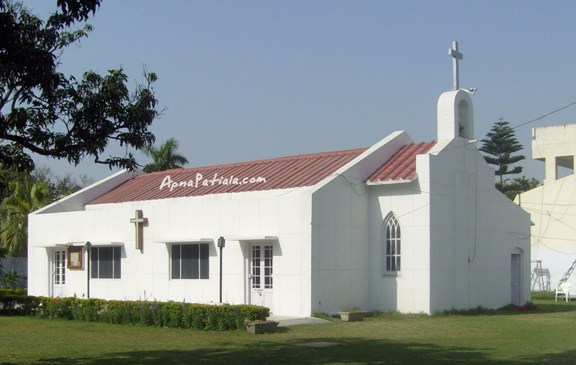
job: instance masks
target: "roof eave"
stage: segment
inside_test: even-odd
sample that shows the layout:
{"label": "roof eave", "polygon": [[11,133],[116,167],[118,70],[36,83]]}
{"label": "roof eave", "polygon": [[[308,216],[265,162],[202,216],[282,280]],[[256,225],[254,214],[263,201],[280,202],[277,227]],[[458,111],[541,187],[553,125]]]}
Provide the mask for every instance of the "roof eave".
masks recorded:
{"label": "roof eave", "polygon": [[386,185],[401,184],[410,183],[416,180],[418,176],[414,176],[413,178],[408,179],[404,179],[388,180],[366,181],[366,184],[370,186],[382,185]]}

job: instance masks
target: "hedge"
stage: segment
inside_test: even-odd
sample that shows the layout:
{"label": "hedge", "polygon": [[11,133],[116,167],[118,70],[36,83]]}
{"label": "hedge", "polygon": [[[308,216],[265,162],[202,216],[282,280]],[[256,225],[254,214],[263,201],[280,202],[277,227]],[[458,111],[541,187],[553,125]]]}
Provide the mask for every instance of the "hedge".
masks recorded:
{"label": "hedge", "polygon": [[0,291],[0,315],[23,315],[36,316],[42,318],[51,318],[149,326],[199,329],[204,330],[223,331],[244,328],[244,320],[265,320],[269,315],[269,309],[264,307],[249,305],[214,305],[174,302],[128,301],[123,301],[94,299],[60,298],[36,297]]}
{"label": "hedge", "polygon": [[39,304],[39,298],[26,295],[26,289],[0,289],[0,315],[29,315]]}

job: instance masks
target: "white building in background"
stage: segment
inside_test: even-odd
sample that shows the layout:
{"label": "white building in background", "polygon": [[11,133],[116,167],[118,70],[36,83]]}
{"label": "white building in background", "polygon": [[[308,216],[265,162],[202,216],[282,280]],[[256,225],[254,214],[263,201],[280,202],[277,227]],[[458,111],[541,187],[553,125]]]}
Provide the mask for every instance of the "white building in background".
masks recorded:
{"label": "white building in background", "polygon": [[[494,188],[494,172],[485,162],[473,140],[473,105],[468,92],[459,89],[443,93],[438,100],[437,142],[414,143],[406,132],[393,132],[370,148],[296,156],[217,166],[173,170],[147,174],[118,173],[29,215],[29,293],[33,295],[91,297],[114,299],[219,303],[222,278],[222,302],[235,304],[248,303],[268,306],[275,315],[309,316],[314,312],[334,313],[353,306],[369,310],[431,313],[443,310],[482,307],[495,308],[512,303],[522,304],[530,300],[530,216]],[[225,238],[225,248],[219,249],[219,237]],[[90,241],[90,260],[85,246]]]}
{"label": "white building in background", "polygon": [[[545,178],[543,185],[517,196],[514,201],[530,214],[533,224],[531,228],[531,243],[533,272],[532,283],[534,290],[554,290],[567,273],[574,268],[576,257],[576,187],[574,173],[574,158],[576,154],[576,124],[545,127],[533,129],[532,154],[534,159],[543,161],[545,165]],[[576,273],[565,278],[576,288]]]}

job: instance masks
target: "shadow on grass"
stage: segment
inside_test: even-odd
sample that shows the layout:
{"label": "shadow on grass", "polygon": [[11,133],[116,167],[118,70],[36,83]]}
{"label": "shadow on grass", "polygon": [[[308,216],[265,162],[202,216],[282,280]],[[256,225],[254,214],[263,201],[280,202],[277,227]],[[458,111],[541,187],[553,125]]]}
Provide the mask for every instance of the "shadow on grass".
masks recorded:
{"label": "shadow on grass", "polygon": [[[394,364],[486,364],[490,365],[509,364],[540,364],[544,363],[565,364],[573,364],[576,351],[540,356],[536,358],[526,358],[510,360],[497,360],[489,358],[489,348],[484,351],[463,347],[445,347],[423,343],[405,343],[380,340],[370,340],[355,338],[328,339],[316,338],[303,341],[289,341],[282,344],[264,341],[246,343],[244,346],[235,345],[232,349],[229,343],[219,343],[217,348],[196,349],[188,351],[177,350],[143,351],[112,353],[94,358],[67,358],[63,357],[42,359],[34,364],[67,364],[71,365],[92,364],[201,364],[300,364]],[[323,347],[322,344],[336,344]],[[319,346],[309,346],[315,343]]]}
{"label": "shadow on grass", "polygon": [[557,302],[553,300],[538,300],[526,306],[517,306],[511,305],[498,309],[488,309],[480,307],[478,308],[466,310],[456,310],[439,312],[434,314],[433,316],[451,316],[455,315],[468,316],[478,316],[509,315],[536,314],[544,314],[568,312],[576,312],[576,301],[566,302]]}

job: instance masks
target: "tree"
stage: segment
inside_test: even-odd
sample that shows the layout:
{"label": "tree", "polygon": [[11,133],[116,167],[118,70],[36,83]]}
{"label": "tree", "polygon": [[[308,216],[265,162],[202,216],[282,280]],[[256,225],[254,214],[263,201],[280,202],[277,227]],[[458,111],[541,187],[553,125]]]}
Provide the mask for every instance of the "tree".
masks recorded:
{"label": "tree", "polygon": [[180,168],[189,162],[183,155],[177,153],[178,143],[174,138],[171,138],[161,144],[159,148],[155,148],[154,146],[145,147],[143,151],[147,156],[153,159],[152,163],[145,165],[144,172],[164,171],[169,169]]}
{"label": "tree", "polygon": [[11,182],[10,186],[12,193],[9,197],[5,198],[0,205],[0,241],[10,256],[25,256],[27,247],[27,222],[28,214],[46,205],[49,201],[49,188],[47,182],[39,181],[34,183],[28,178],[22,181],[15,181]]}
{"label": "tree", "polygon": [[0,246],[0,278],[1,280],[3,277],[4,273],[2,269],[2,261],[1,259],[5,259],[6,257],[7,251],[4,247]]}
{"label": "tree", "polygon": [[23,279],[15,270],[11,270],[6,273],[0,272],[0,280],[1,284],[0,287],[8,289],[15,289],[21,286],[24,287],[22,284]]}
{"label": "tree", "polygon": [[71,174],[66,174],[64,177],[54,176],[50,168],[46,167],[41,167],[36,169],[31,173],[30,177],[34,182],[41,181],[45,182],[49,188],[49,202],[55,201],[71,194],[92,183],[92,181],[85,175],[81,175],[80,178],[81,182],[79,184]]}
{"label": "tree", "polygon": [[524,176],[520,176],[522,177],[512,179],[512,180],[502,185],[502,189],[501,190],[509,199],[514,200],[517,195],[524,192],[528,191],[540,186],[540,181],[534,178],[528,178]]}
{"label": "tree", "polygon": [[524,148],[517,140],[514,131],[505,120],[501,119],[493,125],[490,131],[482,141],[482,147],[479,149],[486,154],[484,157],[487,163],[497,166],[495,174],[499,178],[495,185],[497,189],[506,195],[509,199],[513,200],[517,194],[530,190],[540,185],[540,182],[536,179],[523,176],[515,178],[511,180],[505,178],[506,175],[519,174],[524,169],[520,166],[510,166],[526,158],[522,155],[513,155]]}
{"label": "tree", "polygon": [[84,176],[80,185],[69,175],[62,177],[53,177],[51,170],[47,168],[37,168],[31,173],[20,172],[12,170],[0,170],[5,184],[5,189],[1,191],[3,195],[0,200],[0,259],[3,253],[13,256],[25,255],[27,239],[27,218],[28,214],[50,203],[79,190],[88,183],[88,179]]}
{"label": "tree", "polygon": [[503,176],[513,174],[519,174],[524,169],[520,166],[510,167],[514,164],[526,158],[522,155],[513,155],[524,148],[517,140],[514,131],[505,120],[501,119],[494,124],[494,125],[482,141],[482,147],[479,149],[486,154],[484,157],[487,163],[497,166],[495,175],[499,177],[499,185],[502,186],[506,180]]}
{"label": "tree", "polygon": [[10,186],[9,186],[12,181],[18,180],[24,178],[29,173],[18,171],[14,168],[8,169],[3,168],[0,164],[0,202],[11,194]]}
{"label": "tree", "polygon": [[[70,28],[73,24],[87,20],[100,4],[101,0],[58,0],[59,9],[44,22],[34,15],[20,3],[9,0],[0,0],[0,164],[6,169],[13,167],[21,171],[32,171],[34,164],[29,154],[33,153],[58,159],[67,159],[70,163],[77,164],[85,157],[93,157],[95,162],[114,167],[133,169],[137,167],[137,163],[130,149],[141,149],[154,143],[154,136],[148,129],[159,113],[156,109],[157,101],[151,85],[158,79],[154,73],[144,72],[145,84],[138,84],[131,93],[126,85],[127,76],[122,69],[110,70],[103,76],[88,70],[79,81],[73,76],[66,76],[57,70],[64,49],[87,35],[92,29],[89,24],[75,30]],[[125,153],[118,156],[102,157],[110,142],[125,147]]]}

